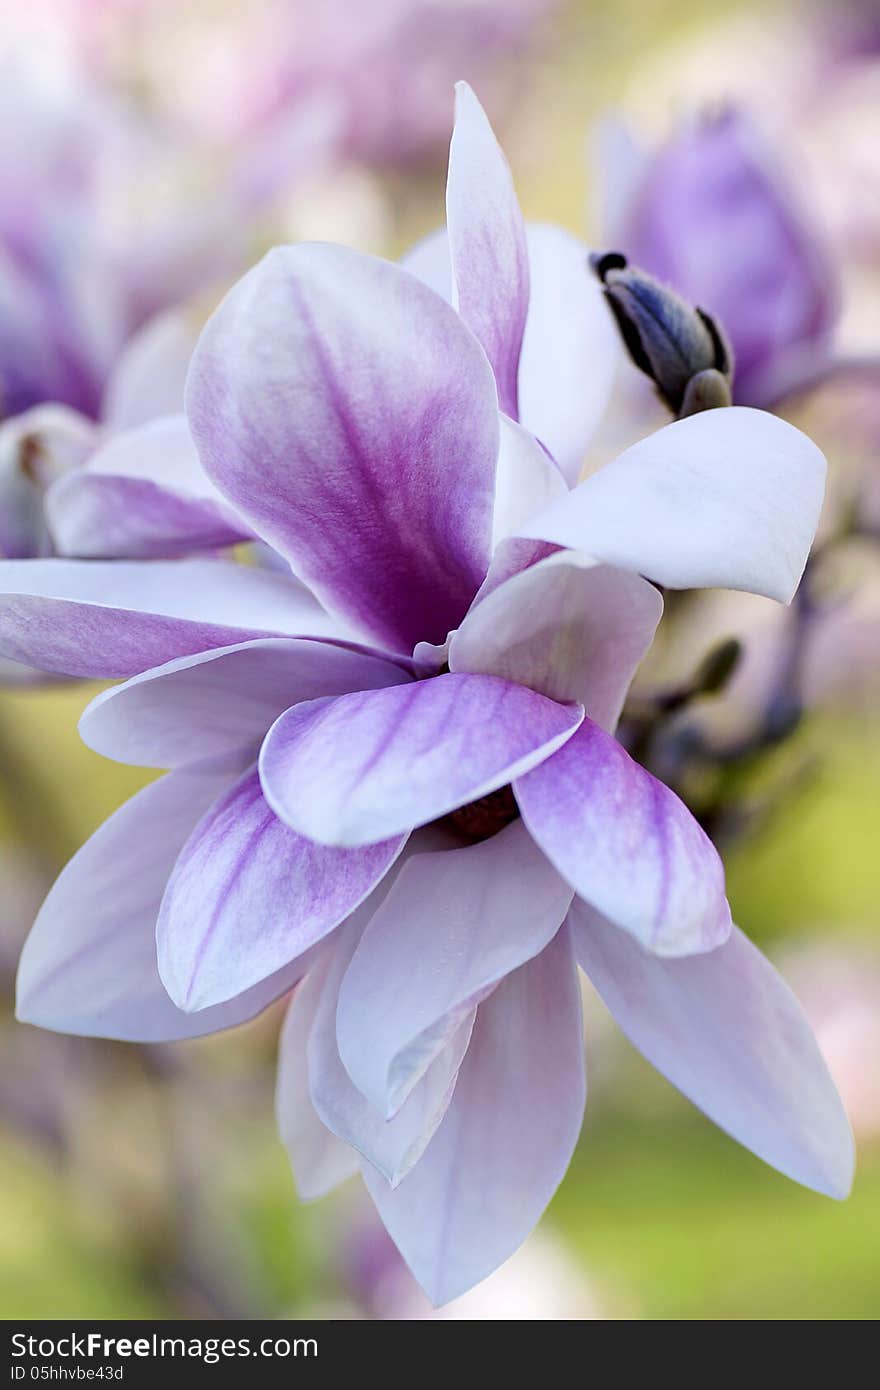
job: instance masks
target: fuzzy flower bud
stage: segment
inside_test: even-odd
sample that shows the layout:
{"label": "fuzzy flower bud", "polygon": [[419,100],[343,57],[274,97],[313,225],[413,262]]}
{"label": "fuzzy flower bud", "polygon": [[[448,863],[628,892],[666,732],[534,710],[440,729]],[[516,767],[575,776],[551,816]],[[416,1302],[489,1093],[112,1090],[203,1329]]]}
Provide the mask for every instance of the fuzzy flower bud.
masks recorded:
{"label": "fuzzy flower bud", "polygon": [[655,382],[660,396],[677,418],[731,403],[732,355],[719,325],[702,309],[690,306],[678,293],[636,268],[629,266],[623,254],[611,252],[591,258],[593,267],[601,282],[630,356],[635,365]]}

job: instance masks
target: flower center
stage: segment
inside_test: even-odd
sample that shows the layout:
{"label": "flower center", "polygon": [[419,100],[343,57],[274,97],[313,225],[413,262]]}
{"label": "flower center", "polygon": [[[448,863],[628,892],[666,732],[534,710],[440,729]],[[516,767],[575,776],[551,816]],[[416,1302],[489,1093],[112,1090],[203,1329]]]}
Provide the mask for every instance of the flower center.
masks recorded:
{"label": "flower center", "polygon": [[475,801],[451,811],[445,819],[460,833],[474,842],[485,840],[493,836],[518,817],[519,812],[511,786],[507,785]]}

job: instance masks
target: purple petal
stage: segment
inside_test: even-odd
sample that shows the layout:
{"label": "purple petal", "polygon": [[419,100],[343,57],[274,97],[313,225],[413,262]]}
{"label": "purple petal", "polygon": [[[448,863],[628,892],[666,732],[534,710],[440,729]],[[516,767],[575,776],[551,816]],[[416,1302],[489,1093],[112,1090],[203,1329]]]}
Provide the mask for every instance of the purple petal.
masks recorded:
{"label": "purple petal", "polygon": [[578,1136],[586,1097],[580,995],[568,929],[563,928],[541,954],[506,978],[480,1006],[471,1041],[447,1114],[417,1166],[395,1191],[372,1169],[364,1167],[365,1182],[385,1224],[419,1283],[436,1305],[448,1302],[487,1276],[521,1244],[538,1220],[565,1172]]}
{"label": "purple petal", "polygon": [[555,226],[530,224],[527,231],[531,293],[520,362],[519,383],[519,419],[550,451],[571,486],[578,480],[587,450],[607,405],[621,354],[618,333],[597,281],[589,267],[589,248],[569,233]]}
{"label": "purple petal", "polygon": [[561,701],[574,701],[584,706],[589,718],[610,732],[614,729],[635,670],[650,645],[662,612],[662,600],[656,589],[636,575],[599,564],[575,552],[560,552],[507,580],[475,605],[453,638],[449,650],[449,669],[498,675]]}
{"label": "purple petal", "polygon": [[219,494],[202,469],[184,416],[168,416],[116,435],[94,453],[84,468],[57,481],[47,495],[45,509],[58,553],[83,558],[171,558],[198,550],[224,547],[249,538],[249,530]]}
{"label": "purple petal", "polygon": [[232,765],[219,769],[170,773],[145,789],[116,812],[72,858],[49,893],[24,948],[19,969],[17,1013],[20,1020],[61,1032],[147,1042],[187,1038],[229,1027],[253,1017],[295,983],[302,968],[292,965],[224,1004],[191,1015],[176,1009],[159,978],[156,948],[156,925],[162,893],[179,851],[200,816],[239,773]]}
{"label": "purple petal", "polygon": [[449,306],[410,275],[391,264],[336,247],[305,245],[274,250],[236,286],[207,325],[194,356],[187,390],[191,427],[208,474],[259,533],[292,561],[294,570],[331,607],[354,619],[391,649],[410,651],[418,640],[441,642],[462,618],[488,566],[498,431],[497,401],[493,376],[481,348]]}
{"label": "purple petal", "polygon": [[377,654],[318,640],[267,638],[184,657],[139,675],[98,695],[84,711],[78,727],[84,743],[104,756],[135,765],[170,767],[258,744],[277,717],[292,705],[324,696],[391,686],[410,680],[409,671]]}
{"label": "purple petal", "polygon": [[374,843],[438,818],[501,787],[554,752],[577,728],[584,714],[578,706],[564,705],[495,677],[447,674],[408,685],[301,704],[282,715],[268,734],[259,760],[265,794],[278,815],[299,833],[325,844],[354,846]]}
{"label": "purple petal", "polygon": [[340,627],[292,577],[218,560],[106,562],[50,559],[0,562],[0,655],[53,673],[96,678],[125,678],[179,657],[264,636],[338,636]]}
{"label": "purple petal", "polygon": [[658,955],[685,955],[712,950],[727,939],[732,925],[725,896],[723,865],[713,845],[678,796],[632,760],[619,743],[587,719],[575,736],[551,759],[515,782],[514,789],[524,820],[549,859],[582,898]]}
{"label": "purple petal", "polygon": [[524,328],[529,305],[529,267],[524,224],[509,167],[481,105],[466,82],[456,85],[456,117],[450,152],[446,202],[455,307],[486,351],[496,378],[500,408],[516,420],[518,413],[517,379]]}
{"label": "purple petal", "polygon": [[375,1110],[353,1083],[340,1059],[336,1037],[336,1016],[339,985],[360,935],[361,924],[354,920],[343,929],[334,943],[333,957],[309,1042],[309,1082],[313,1104],[322,1122],[367,1159],[392,1186],[400,1182],[421,1157],[449,1105],[460,1066],[468,1046],[476,1010],[472,1009],[464,1015],[446,1047],[440,1051],[393,1118],[387,1119],[382,1112]]}
{"label": "purple petal", "polygon": [[359,1158],[356,1150],[338,1138],[320,1120],[311,1101],[308,1073],[308,1045],[332,957],[332,948],[323,954],[297,988],[289,1006],[281,1033],[276,1094],[276,1113],[278,1129],[289,1156],[299,1197],[306,1202],[323,1196],[359,1170]]}
{"label": "purple petal", "polygon": [[439,853],[414,855],[402,869],[385,900],[364,931],[340,988],[337,1027],[339,1052],[349,1074],[368,1101],[385,1117],[394,1114],[476,1004],[506,975],[542,950],[557,932],[571,901],[572,891],[533,842],[521,822],[516,822],[481,844]]}
{"label": "purple petal", "polygon": [[84,471],[61,480],[51,490],[46,500],[47,516],[58,554],[85,559],[129,558],[134,559],[175,558],[203,550],[217,550],[247,539],[244,529],[233,525],[214,502],[191,498],[183,498],[145,479],[116,477]]}
{"label": "purple petal", "polygon": [[580,550],[673,588],[720,587],[745,590],[789,602],[799,582],[818,520],[824,492],[825,459],[808,437],[783,420],[752,408],[732,407],[702,413],[669,425],[635,444],[521,529],[521,535]]}
{"label": "purple petal", "polygon": [[196,826],[177,859],[162,901],[157,927],[159,971],[169,995],[182,1008],[192,1012],[230,999],[305,954],[356,909],[383,877],[403,846],[403,838],[353,851],[326,848],[300,837],[279,821],[263,798],[256,769],[251,769],[209,809]]}
{"label": "purple petal", "polygon": [[578,959],[622,1029],[645,1056],[718,1125],[768,1163],[796,1181],[833,1197],[844,1198],[851,1187],[854,1158],[852,1137],[844,1109],[803,1012],[789,988],[763,955],[735,927],[727,943],[711,953],[675,960],[660,960],[577,900],[570,915]]}

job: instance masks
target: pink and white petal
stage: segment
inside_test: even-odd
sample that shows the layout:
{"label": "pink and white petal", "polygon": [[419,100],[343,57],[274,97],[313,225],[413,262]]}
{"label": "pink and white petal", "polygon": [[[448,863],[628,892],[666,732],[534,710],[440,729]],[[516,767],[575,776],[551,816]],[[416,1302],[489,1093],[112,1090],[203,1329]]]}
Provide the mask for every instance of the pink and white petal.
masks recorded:
{"label": "pink and white petal", "polygon": [[84,559],[172,559],[203,550],[218,550],[248,539],[245,529],[232,521],[229,508],[208,500],[182,496],[143,478],[117,477],[84,471],[59,480],[50,490],[45,500],[47,521],[57,554]]}
{"label": "pink and white petal", "polygon": [[483,109],[469,85],[460,81],[456,86],[455,126],[451,143],[446,198],[447,221],[452,269],[453,303],[485,351],[495,373],[500,409],[516,420],[518,413],[518,375],[524,328],[529,305],[529,268],[525,226],[508,164]]}
{"label": "pink and white petal", "polygon": [[86,842],[61,873],[43,905],[24,947],[18,974],[17,1015],[22,1021],[59,1032],[145,1042],[168,1041],[206,1034],[245,1022],[294,985],[300,968],[292,965],[224,1004],[190,1015],[174,1007],[159,977],[156,946],[156,924],[162,894],[178,853],[199,817],[240,771],[232,762],[221,767],[174,772],[156,781],[124,805]]}
{"label": "pink and white petal", "polygon": [[557,461],[569,485],[577,483],[586,454],[607,405],[621,355],[618,331],[589,263],[589,248],[562,228],[544,224],[528,224],[527,235],[531,289],[519,370],[519,418],[522,424],[543,443]]}
{"label": "pink and white petal", "polygon": [[308,1075],[308,1046],[332,955],[331,947],[319,959],[298,986],[288,1008],[281,1032],[276,1092],[276,1114],[279,1133],[289,1155],[297,1191],[301,1200],[308,1201],[324,1196],[359,1170],[359,1156],[356,1150],[333,1134],[318,1117],[311,1100]]}
{"label": "pink and white petal", "polygon": [[410,671],[378,654],[325,641],[290,638],[265,638],[180,658],[102,692],[89,704],[80,719],[79,732],[84,742],[103,756],[134,765],[168,767],[219,755],[233,749],[258,745],[276,718],[292,705],[319,697],[391,686],[411,680]]}
{"label": "pink and white petal", "polygon": [[59,553],[82,558],[171,558],[198,549],[221,548],[250,538],[250,531],[204,472],[184,414],[168,415],[114,435],[91,455],[83,469],[57,482],[45,498],[48,521]]}
{"label": "pink and white petal", "polygon": [[526,825],[550,860],[581,897],[657,955],[678,956],[713,950],[728,938],[732,925],[725,895],[723,866],[714,846],[679,797],[634,761],[616,740],[587,719],[576,734],[554,757],[514,783],[514,792]]}
{"label": "pink and white petal", "polygon": [[194,356],[187,391],[189,421],[207,472],[258,533],[289,558],[295,571],[329,607],[357,622],[390,649],[410,652],[417,641],[441,641],[462,618],[488,567],[498,434],[495,381],[482,349],[452,309],[414,277],[386,262],[335,246],[304,245],[274,250],[235,287],[208,323]]}
{"label": "pink and white petal", "polygon": [[256,768],[252,768],[208,809],[184,845],[170,875],[159,912],[156,935],[160,976],[172,1000],[183,1010],[196,1011],[224,1002],[263,980],[311,950],[360,905],[386,873],[405,844],[404,836],[355,851],[326,848],[302,838],[277,819],[263,797]]}
{"label": "pink and white petal", "polygon": [[[88,473],[147,480],[182,496],[210,500],[224,507],[231,520],[236,516],[222,495],[204,471],[185,415],[178,413],[163,416],[113,435],[89,457],[85,466]],[[243,534],[249,534],[239,522]]]}
{"label": "pink and white petal", "polygon": [[121,478],[144,478],[186,496],[212,499],[216,502],[224,502],[224,497],[211,481],[203,467],[184,414],[179,413],[160,417],[108,436],[86,461],[86,471]]}
{"label": "pink and white petal", "polygon": [[580,996],[569,931],[564,927],[542,953],[505,979],[479,1007],[471,1041],[447,1114],[417,1165],[396,1190],[366,1164],[363,1169],[367,1187],[390,1234],[419,1283],[437,1306],[456,1297],[490,1274],[522,1243],[539,1219],[564,1174],[580,1131],[586,1093]]}
{"label": "pink and white petal", "polygon": [[645,1057],[719,1126],[769,1164],[801,1184],[838,1199],[847,1196],[852,1181],[854,1157],[852,1136],[843,1106],[802,1009],[781,976],[749,940],[735,927],[727,943],[712,952],[684,959],[660,960],[577,899],[570,914],[578,960],[622,1029]]}
{"label": "pink and white petal", "polygon": [[567,494],[566,484],[556,464],[531,434],[506,416],[502,415],[493,522],[493,550],[505,539],[515,533],[532,517],[539,514],[556,499]]}
{"label": "pink and white petal", "polygon": [[449,644],[449,669],[493,674],[526,686],[559,701],[574,701],[584,706],[588,717],[611,733],[616,726],[629,685],[652,640],[662,612],[663,602],[657,590],[637,575],[601,564],[575,551],[561,551],[510,578],[475,605]]}
{"label": "pink and white petal", "polygon": [[[305,979],[299,984],[287,1014],[281,1036],[276,1106],[279,1129],[289,1154],[299,1195],[304,1201],[320,1197],[360,1169],[360,1157],[356,1149],[336,1136],[320,1119],[312,1101],[309,1083],[309,1046],[320,1003],[337,947],[341,944],[347,961],[351,945],[385,896],[401,867],[413,854],[432,851],[456,841],[434,828],[413,835],[397,862],[353,917],[327,944],[326,949],[319,949]],[[318,1047],[328,1047],[332,1059],[333,1039],[332,1028],[319,1039]],[[341,1082],[346,1095],[351,1095],[350,1083]],[[338,1079],[338,1068],[332,1068]]]}
{"label": "pink and white petal", "polygon": [[580,484],[578,488],[521,529],[521,535],[585,551],[608,563],[631,569],[671,588],[718,587],[746,590],[788,603],[797,588],[816,528],[823,497],[826,464],[822,453],[802,432],[776,416],[752,408],[734,407],[706,412],[673,423],[642,440]]}
{"label": "pink and white petal", "polygon": [[436,819],[499,788],[549,756],[578,728],[584,713],[580,707],[561,704],[496,677],[448,674],[408,685],[305,703],[287,711],[273,724],[260,753],[260,770],[265,796],[280,817],[297,832],[323,844],[355,847],[375,843]]}
{"label": "pink and white petal", "polygon": [[197,316],[184,310],[171,310],[152,319],[130,339],[119,358],[106,387],[101,418],[111,430],[126,430],[182,409],[187,370],[198,336]]}
{"label": "pink and white petal", "polygon": [[213,559],[144,562],[126,561],[110,562],[51,559],[0,562],[0,655],[50,672],[95,678],[125,678],[174,659],[264,636],[347,636],[304,587],[291,576]]}
{"label": "pink and white petal", "polygon": [[355,1084],[378,1113],[387,1118],[395,1114],[470,1012],[505,976],[541,951],[555,935],[571,903],[572,891],[517,821],[482,843],[443,852],[413,855],[403,867],[384,901],[366,927],[340,986],[337,1020],[337,1038],[341,1059]]}
{"label": "pink and white petal", "polygon": [[352,1081],[339,1056],[336,1034],[336,1019],[339,986],[361,933],[363,920],[352,919],[334,941],[333,956],[309,1043],[309,1090],[318,1116],[340,1139],[350,1144],[383,1174],[383,1179],[396,1186],[419,1160],[446,1111],[454,1089],[461,1062],[467,1050],[476,1011],[472,1009],[465,1015],[445,1048],[440,1051],[394,1117],[389,1119],[372,1107]]}

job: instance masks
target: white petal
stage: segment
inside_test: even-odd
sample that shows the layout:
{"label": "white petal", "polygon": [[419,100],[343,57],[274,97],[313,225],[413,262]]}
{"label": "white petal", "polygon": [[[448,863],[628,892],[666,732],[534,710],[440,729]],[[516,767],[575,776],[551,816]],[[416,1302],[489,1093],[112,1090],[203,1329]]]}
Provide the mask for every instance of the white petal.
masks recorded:
{"label": "white petal", "polygon": [[824,492],[825,460],[818,448],[799,430],[775,416],[742,406],[708,411],[674,423],[641,440],[521,529],[521,535],[580,550],[673,588],[720,587],[750,591],[785,602],[792,598],[802,573],[817,524]]}
{"label": "white petal", "polygon": [[365,1181],[386,1226],[420,1284],[435,1304],[445,1303],[479,1282],[513,1253],[534,1227],[564,1174],[580,1130],[586,1091],[580,998],[568,929],[563,928],[540,955],[506,978],[480,1006],[470,1046],[444,1120],[413,1172],[393,1191],[378,1172],[364,1166]]}
{"label": "white petal", "polygon": [[681,959],[659,959],[577,900],[570,913],[578,959],[619,1024],[643,1054],[718,1125],[768,1163],[801,1184],[836,1198],[846,1197],[851,1185],[854,1159],[852,1136],[843,1107],[805,1016],[789,988],[763,955],[735,927],[727,943],[710,953]]}
{"label": "white petal", "polygon": [[575,701],[583,705],[589,718],[610,732],[614,729],[635,670],[650,645],[664,605],[657,589],[635,574],[600,564],[576,551],[559,552],[508,579],[476,603],[449,644],[449,669],[495,674],[561,701]]}

